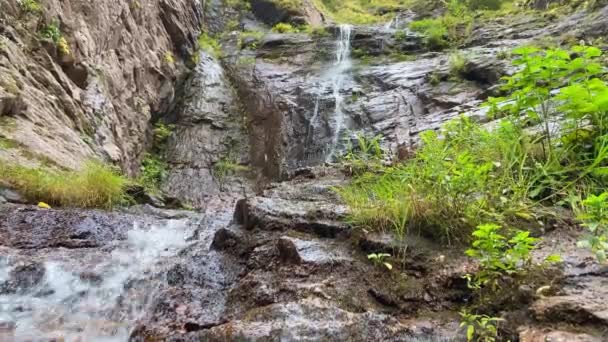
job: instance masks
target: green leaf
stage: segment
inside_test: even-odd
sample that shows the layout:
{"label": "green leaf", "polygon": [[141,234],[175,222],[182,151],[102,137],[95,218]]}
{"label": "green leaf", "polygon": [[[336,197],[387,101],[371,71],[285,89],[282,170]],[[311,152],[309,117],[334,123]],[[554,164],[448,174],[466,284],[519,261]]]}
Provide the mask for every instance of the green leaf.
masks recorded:
{"label": "green leaf", "polygon": [[469,325],[467,328],[467,341],[472,341],[474,337],[475,331],[475,329],[473,325]]}
{"label": "green leaf", "polygon": [[545,258],[545,262],[550,263],[561,263],[562,261],[562,259],[560,255],[555,254],[551,254]]}

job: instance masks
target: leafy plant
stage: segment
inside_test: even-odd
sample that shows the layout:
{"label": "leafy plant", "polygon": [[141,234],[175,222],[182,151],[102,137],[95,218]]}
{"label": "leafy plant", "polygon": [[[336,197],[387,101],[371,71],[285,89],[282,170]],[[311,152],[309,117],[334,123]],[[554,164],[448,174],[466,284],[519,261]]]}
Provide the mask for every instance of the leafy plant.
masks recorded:
{"label": "leafy plant", "polygon": [[[479,270],[474,276],[467,275],[467,279],[470,287],[474,289],[480,289],[484,287],[489,287],[491,291],[495,291],[498,285],[498,281],[505,275],[521,275],[526,273],[531,267],[531,253],[536,247],[540,239],[531,237],[529,231],[516,231],[509,239],[501,234],[502,227],[495,224],[484,224],[477,227],[477,229],[473,232],[474,240],[471,248],[466,251],[467,255],[476,259],[479,263]],[[561,258],[557,255],[550,255],[545,260],[546,263],[553,263],[560,262]]]}
{"label": "leafy plant", "polygon": [[262,39],[265,34],[263,33],[265,32],[257,31],[244,31],[246,32],[241,32],[239,36],[239,40],[238,44],[241,49],[248,47],[255,49],[258,45]]}
{"label": "leafy plant", "polygon": [[40,36],[45,39],[49,39],[53,41],[55,45],[61,54],[66,55],[71,54],[69,45],[67,41],[60,30],[59,25],[55,20],[49,24],[42,27],[39,32]]}
{"label": "leafy plant", "polygon": [[385,260],[391,256],[392,255],[385,253],[373,253],[368,255],[367,256],[368,260],[372,261],[373,264],[377,266],[383,266],[389,270],[392,270],[393,266],[388,262]]}
{"label": "leafy plant", "polygon": [[352,174],[360,174],[367,171],[372,171],[377,168],[381,167],[382,162],[387,156],[386,151],[381,147],[382,135],[377,135],[372,137],[368,137],[363,134],[357,134],[356,139],[357,143],[356,147],[349,143],[347,147],[347,151],[340,159],[343,164],[349,168]]}
{"label": "leafy plant", "polygon": [[153,130],[154,140],[154,144],[158,147],[159,147],[165,144],[169,138],[173,133],[175,126],[173,125],[168,125],[161,122],[158,122],[155,126]]}
{"label": "leafy plant", "polygon": [[166,145],[168,140],[173,133],[175,126],[173,125],[168,125],[162,122],[157,122],[153,129],[153,137],[152,148],[150,152],[144,155],[140,166],[139,175],[137,178],[137,182],[145,188],[149,193],[159,193],[162,182],[166,177],[168,173],[168,167],[166,162],[163,157]]}
{"label": "leafy plant", "polygon": [[450,74],[454,77],[461,78],[466,71],[467,70],[467,66],[469,62],[466,56],[460,52],[456,52],[449,55],[449,60]]}
{"label": "leafy plant", "polygon": [[589,249],[593,252],[600,263],[606,263],[607,259],[606,254],[608,250],[608,191],[597,196],[591,195],[582,201],[582,209],[577,217],[589,231],[590,234],[577,243],[579,247]]}
{"label": "leafy plant", "polygon": [[62,38],[62,34],[61,31],[57,22],[54,21],[49,24],[42,27],[39,32],[41,37],[46,39],[50,39],[56,44],[58,44],[60,39]]}
{"label": "leafy plant", "polygon": [[28,13],[38,15],[42,13],[43,9],[38,0],[21,0],[19,3],[21,9],[24,13]]}
{"label": "leafy plant", "polygon": [[460,312],[461,322],[460,327],[466,327],[466,331],[467,341],[474,341],[493,342],[498,340],[498,323],[503,319],[496,317],[492,317],[485,315],[472,314],[465,310]]}
{"label": "leafy plant", "polygon": [[539,239],[530,237],[528,231],[518,231],[513,237],[509,239],[499,233],[501,226],[494,224],[485,224],[477,227],[477,229],[473,232],[474,240],[471,248],[466,251],[467,255],[474,258],[480,262],[479,270],[472,279],[471,287],[476,288],[489,285],[494,287],[498,279],[504,275],[515,274],[513,273],[522,272],[529,267],[531,260],[530,252],[534,249]]}
{"label": "leafy plant", "polygon": [[217,58],[221,57],[222,53],[220,43],[214,38],[210,36],[206,32],[202,32],[198,38],[198,45],[201,50]]}
{"label": "leafy plant", "polygon": [[140,171],[139,176],[137,179],[138,183],[142,185],[146,190],[152,193],[158,193],[161,184],[167,174],[167,164],[160,156],[149,153],[145,154],[140,167]]}

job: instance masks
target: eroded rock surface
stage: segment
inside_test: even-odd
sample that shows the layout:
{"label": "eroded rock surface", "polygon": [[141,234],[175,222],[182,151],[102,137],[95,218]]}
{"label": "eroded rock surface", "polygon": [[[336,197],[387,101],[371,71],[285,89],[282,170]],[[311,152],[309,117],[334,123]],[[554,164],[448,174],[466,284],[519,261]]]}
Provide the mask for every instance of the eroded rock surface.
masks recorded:
{"label": "eroded rock surface", "polygon": [[[117,163],[127,172],[133,173],[137,170],[140,157],[146,146],[150,120],[153,114],[165,111],[174,97],[176,83],[185,71],[183,61],[188,59],[194,51],[197,36],[202,26],[202,2],[198,0],[177,1],[161,0],[140,2],[112,1],[40,1],[43,8],[42,14],[25,13],[16,0],[1,0],[0,5],[0,113],[2,120],[0,134],[21,146],[11,153],[2,150],[2,157],[20,161],[29,156],[20,152],[23,148],[65,167],[76,168],[87,158],[98,157]],[[57,25],[70,48],[69,54],[62,53],[52,41],[39,40],[38,29],[49,24]]]}

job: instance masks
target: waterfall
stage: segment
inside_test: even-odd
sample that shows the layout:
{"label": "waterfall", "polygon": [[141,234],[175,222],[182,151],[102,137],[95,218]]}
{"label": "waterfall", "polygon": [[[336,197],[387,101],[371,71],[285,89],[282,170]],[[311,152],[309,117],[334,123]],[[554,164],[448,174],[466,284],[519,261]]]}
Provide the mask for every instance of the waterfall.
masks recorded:
{"label": "waterfall", "polygon": [[326,162],[331,162],[335,156],[336,149],[344,126],[344,117],[343,106],[344,98],[341,91],[348,72],[351,68],[352,62],[350,57],[351,53],[351,41],[352,25],[340,25],[340,32],[336,44],[336,60],[334,66],[329,72],[335,105],[333,117],[334,125],[334,130],[331,144],[329,148],[329,152],[326,157]]}

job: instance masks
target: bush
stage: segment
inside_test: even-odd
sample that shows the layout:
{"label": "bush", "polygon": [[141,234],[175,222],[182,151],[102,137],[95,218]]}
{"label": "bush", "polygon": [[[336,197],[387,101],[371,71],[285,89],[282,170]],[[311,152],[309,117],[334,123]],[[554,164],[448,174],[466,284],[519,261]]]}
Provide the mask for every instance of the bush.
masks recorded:
{"label": "bush", "polygon": [[450,74],[454,77],[461,78],[466,71],[467,70],[467,66],[469,62],[466,56],[460,52],[456,52],[449,55],[449,60]]}
{"label": "bush", "polygon": [[578,218],[589,231],[589,235],[577,243],[579,247],[588,249],[593,252],[600,263],[604,263],[608,260],[606,254],[608,250],[608,193],[605,192],[598,196],[592,195],[586,198],[582,203],[582,208],[579,213]]}
{"label": "bush", "polygon": [[115,169],[97,161],[90,161],[84,164],[84,168],[78,171],[59,171],[41,167],[34,169],[14,165],[0,164],[0,181],[17,190],[31,202],[44,202],[53,205],[69,207],[94,208],[110,209],[118,205],[124,204],[127,198],[124,187],[130,182]]}
{"label": "bush", "polygon": [[66,55],[70,55],[70,48],[68,43],[61,31],[57,22],[55,20],[49,24],[41,28],[39,32],[40,36],[45,39],[51,39],[55,44],[61,54]]}
{"label": "bush", "polygon": [[136,181],[143,186],[148,192],[153,193],[158,193],[161,191],[159,189],[162,182],[167,174],[167,165],[164,160],[157,155],[146,153],[141,163],[139,176]]}
{"label": "bush", "polygon": [[[582,189],[595,193],[603,192],[608,184],[608,127],[608,86],[601,78],[604,69],[596,61],[601,55],[601,50],[591,47],[575,47],[570,52],[557,49],[542,50],[531,48],[518,49],[513,52],[518,57],[514,62],[519,71],[505,79],[506,98],[488,100],[491,115],[504,117],[494,129],[489,130],[465,118],[446,123],[440,133],[426,132],[421,135],[422,145],[414,157],[405,163],[390,167],[381,167],[359,176],[348,186],[340,188],[338,192],[351,209],[350,219],[356,224],[374,229],[393,228],[399,236],[413,227],[440,238],[447,242],[467,240],[470,233],[475,227],[488,222],[496,222],[504,226],[513,226],[522,222],[533,223],[551,211],[548,207],[561,203],[571,191]],[[553,130],[555,120],[560,120],[559,131]],[[528,130],[531,125],[541,129]]]}
{"label": "bush", "polygon": [[21,10],[25,13],[29,13],[38,15],[42,13],[43,9],[38,0],[21,0],[20,3]]}
{"label": "bush", "polygon": [[198,41],[199,48],[212,56],[217,58],[221,57],[222,53],[221,51],[221,47],[218,41],[212,37],[207,34],[206,32],[202,32],[199,36]]}
{"label": "bush", "polygon": [[425,36],[425,45],[430,49],[436,50],[440,50],[449,46],[448,35],[448,30],[447,28],[441,19],[426,19],[422,20],[416,21],[411,22],[409,27],[413,31],[421,33]]}
{"label": "bush", "polygon": [[294,33],[298,32],[298,29],[292,26],[291,24],[287,23],[277,23],[272,29],[273,32],[282,33]]}
{"label": "bush", "polygon": [[535,161],[527,158],[528,143],[527,138],[517,126],[507,121],[502,121],[494,131],[488,131],[465,117],[445,125],[441,132],[442,138],[434,131],[422,133],[422,146],[413,158],[402,164],[359,176],[348,186],[338,189],[339,193],[352,210],[350,218],[355,224],[374,229],[392,228],[401,236],[410,228],[418,228],[449,243],[458,240],[466,240],[474,227],[488,220],[514,221],[517,217],[529,217],[532,203],[528,198],[529,184],[533,182],[537,169],[527,167]]}
{"label": "bush", "polygon": [[340,157],[340,162],[349,169],[351,174],[361,174],[365,172],[376,170],[382,167],[382,162],[387,158],[387,153],[381,146],[382,135],[377,135],[372,137],[368,137],[362,134],[357,134],[356,137],[357,145],[355,146],[349,143],[346,153]]}

